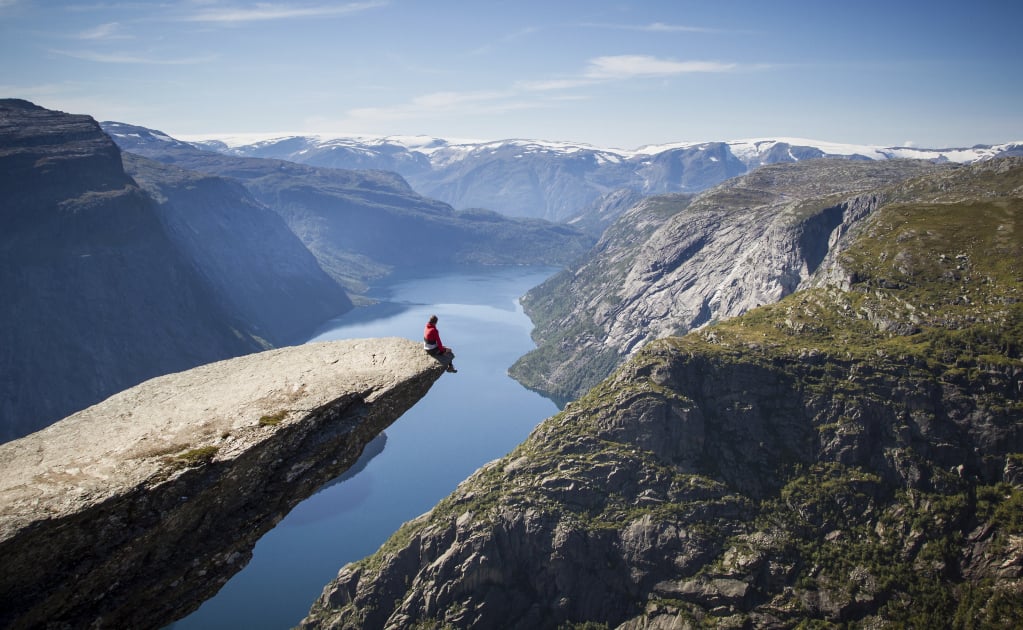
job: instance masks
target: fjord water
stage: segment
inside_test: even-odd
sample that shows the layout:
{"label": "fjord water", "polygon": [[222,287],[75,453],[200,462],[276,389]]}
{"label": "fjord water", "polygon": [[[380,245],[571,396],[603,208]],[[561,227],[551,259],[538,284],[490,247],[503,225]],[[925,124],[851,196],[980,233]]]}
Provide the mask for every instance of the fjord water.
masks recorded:
{"label": "fjord water", "polygon": [[[534,347],[530,337],[531,323],[518,304],[519,297],[554,273],[554,268],[502,267],[396,279],[370,293],[380,303],[360,308],[332,322],[309,341],[399,336],[419,340],[429,314],[436,314],[443,343],[455,349],[457,374],[443,374],[424,398],[386,430],[386,438],[370,446],[354,472],[326,486],[298,506],[256,545],[251,562],[228,582],[221,591],[191,615],[172,625],[175,630],[237,627],[275,629],[294,627],[305,615],[315,598],[343,565],[371,554],[404,522],[427,511],[481,465],[509,453],[542,420],[558,411],[554,403],[528,390],[507,376],[506,370],[517,358]],[[373,457],[370,451],[384,443],[383,451]]]}

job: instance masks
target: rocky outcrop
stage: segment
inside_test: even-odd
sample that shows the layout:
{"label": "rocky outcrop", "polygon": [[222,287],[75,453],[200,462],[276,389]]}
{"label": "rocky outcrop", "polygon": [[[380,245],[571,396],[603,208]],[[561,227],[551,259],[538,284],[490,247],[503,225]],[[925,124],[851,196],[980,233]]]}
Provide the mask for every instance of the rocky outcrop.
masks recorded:
{"label": "rocky outcrop", "polygon": [[354,464],[367,443],[425,395],[444,369],[410,340],[374,339],[310,344],[254,354],[152,379],[24,438],[0,446],[0,626],[7,628],[65,627],[90,628],[162,627],[192,611],[247,563],[255,542],[301,500]]}
{"label": "rocky outcrop", "polygon": [[694,197],[680,195],[649,198],[633,207],[612,226],[583,261],[529,292],[522,303],[536,326],[533,335],[538,347],[514,364],[510,374],[527,386],[564,402],[580,396],[650,340],[679,334],[778,300],[806,284],[831,253],[839,251],[848,230],[884,202],[882,188],[900,180],[949,168],[922,162],[871,162],[820,160],[766,167]]}
{"label": "rocky outcrop", "polygon": [[783,299],[681,337],[669,337],[648,344],[610,377],[539,427],[512,453],[482,468],[427,514],[406,524],[371,557],[343,568],[303,620],[302,628],[500,627],[504,628],[883,627],[1011,627],[1023,614],[1023,474],[1023,267],[1023,243],[1018,236],[1023,218],[1023,160],[1014,159],[914,178],[884,192],[904,201],[881,205],[857,226],[857,233],[827,265],[829,278]]}
{"label": "rocky outcrop", "polygon": [[257,350],[266,347],[225,310],[193,264],[167,237],[155,204],[122,169],[120,151],[92,118],[47,110],[24,101],[0,99],[0,296],[0,440],[22,436],[150,377]]}

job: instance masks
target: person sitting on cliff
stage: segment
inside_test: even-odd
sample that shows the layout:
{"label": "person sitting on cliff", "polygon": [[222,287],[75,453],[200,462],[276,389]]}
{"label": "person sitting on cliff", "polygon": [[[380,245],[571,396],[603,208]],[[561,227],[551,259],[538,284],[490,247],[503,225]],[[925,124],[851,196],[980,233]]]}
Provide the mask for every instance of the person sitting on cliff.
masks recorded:
{"label": "person sitting on cliff", "polygon": [[425,351],[446,366],[446,371],[454,373],[457,372],[453,364],[454,354],[452,349],[443,345],[436,324],[439,318],[435,315],[431,315],[424,331],[424,347]]}

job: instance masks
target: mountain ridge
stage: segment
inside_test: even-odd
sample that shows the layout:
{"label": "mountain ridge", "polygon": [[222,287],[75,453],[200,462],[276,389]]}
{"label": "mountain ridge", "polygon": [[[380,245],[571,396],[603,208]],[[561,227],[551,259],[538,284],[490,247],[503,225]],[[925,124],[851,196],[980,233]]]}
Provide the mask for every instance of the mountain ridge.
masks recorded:
{"label": "mountain ridge", "polygon": [[[91,117],[54,112],[20,100],[0,100],[0,206],[3,210],[0,243],[0,329],[0,439],[22,436],[150,376],[261,349],[262,343],[241,325],[235,314],[224,309],[187,256],[182,254],[162,227],[156,203],[124,172],[119,149]],[[164,325],[152,326],[157,317]]]}
{"label": "mountain ridge", "polygon": [[126,171],[156,202],[160,219],[172,240],[200,269],[227,311],[237,313],[247,329],[271,346],[278,347],[304,341],[321,323],[352,309],[353,304],[340,285],[322,270],[312,254],[290,230],[277,214],[254,199],[242,186],[227,178],[198,174],[124,152],[121,159]]}
{"label": "mountain ridge", "polygon": [[1023,142],[950,149],[930,149],[849,144],[796,138],[768,138],[728,141],[680,142],[646,146],[634,150],[606,149],[580,143],[514,139],[491,141],[451,141],[429,137],[318,137],[297,135],[283,138],[266,138],[254,143],[211,141],[195,144],[235,156],[255,155],[335,168],[373,168],[398,172],[420,193],[458,208],[483,207],[511,216],[537,217],[559,222],[575,220],[579,212],[615,190],[628,189],[645,195],[678,192],[698,192],[767,164],[822,158],[862,160],[919,159],[941,162],[966,163],[1002,156],[1023,154]]}
{"label": "mountain ridge", "polygon": [[472,139],[454,139],[429,136],[378,136],[353,134],[309,133],[223,134],[185,134],[173,138],[163,133],[169,141],[216,148],[220,152],[234,152],[242,156],[257,148],[267,149],[281,142],[291,142],[304,151],[333,146],[368,147],[398,147],[430,156],[437,153],[493,149],[508,145],[516,145],[546,150],[559,150],[563,152],[593,151],[624,158],[655,154],[676,149],[685,149],[712,144],[723,144],[737,148],[740,155],[761,158],[780,145],[815,149],[827,155],[852,157],[858,155],[874,159],[925,159],[963,163],[992,158],[1023,147],[1023,140],[958,147],[931,148],[903,145],[864,144],[785,136],[748,138],[726,140],[677,141],[642,145],[634,149],[606,147],[580,142],[517,138],[484,140]]}
{"label": "mountain ridge", "polygon": [[399,173],[373,168],[350,169],[314,165],[267,157],[239,157],[213,152],[173,139],[159,131],[133,125],[105,122],[103,126],[124,151],[195,171],[227,177],[240,181],[258,201],[277,212],[316,257],[322,267],[352,293],[363,292],[367,282],[398,268],[418,267],[425,263],[440,267],[467,264],[563,264],[586,252],[594,238],[578,229],[533,218],[508,217],[480,208],[461,210],[415,191]]}

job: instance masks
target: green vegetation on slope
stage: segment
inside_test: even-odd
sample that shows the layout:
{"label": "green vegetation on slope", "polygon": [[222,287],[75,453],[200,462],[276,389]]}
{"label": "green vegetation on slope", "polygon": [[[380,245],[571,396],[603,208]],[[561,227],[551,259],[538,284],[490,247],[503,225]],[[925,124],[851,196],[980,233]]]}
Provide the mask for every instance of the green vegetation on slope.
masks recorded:
{"label": "green vegetation on slope", "polygon": [[1023,339],[1023,250],[1017,224],[1023,211],[1023,201],[1017,198],[985,203],[898,205],[889,207],[872,222],[861,239],[842,256],[850,283],[848,291],[831,286],[808,290],[686,338],[683,343],[734,349],[735,353],[786,356],[822,355],[842,361],[860,361],[877,366],[890,364],[955,379],[976,376],[981,371],[1019,365]]}

